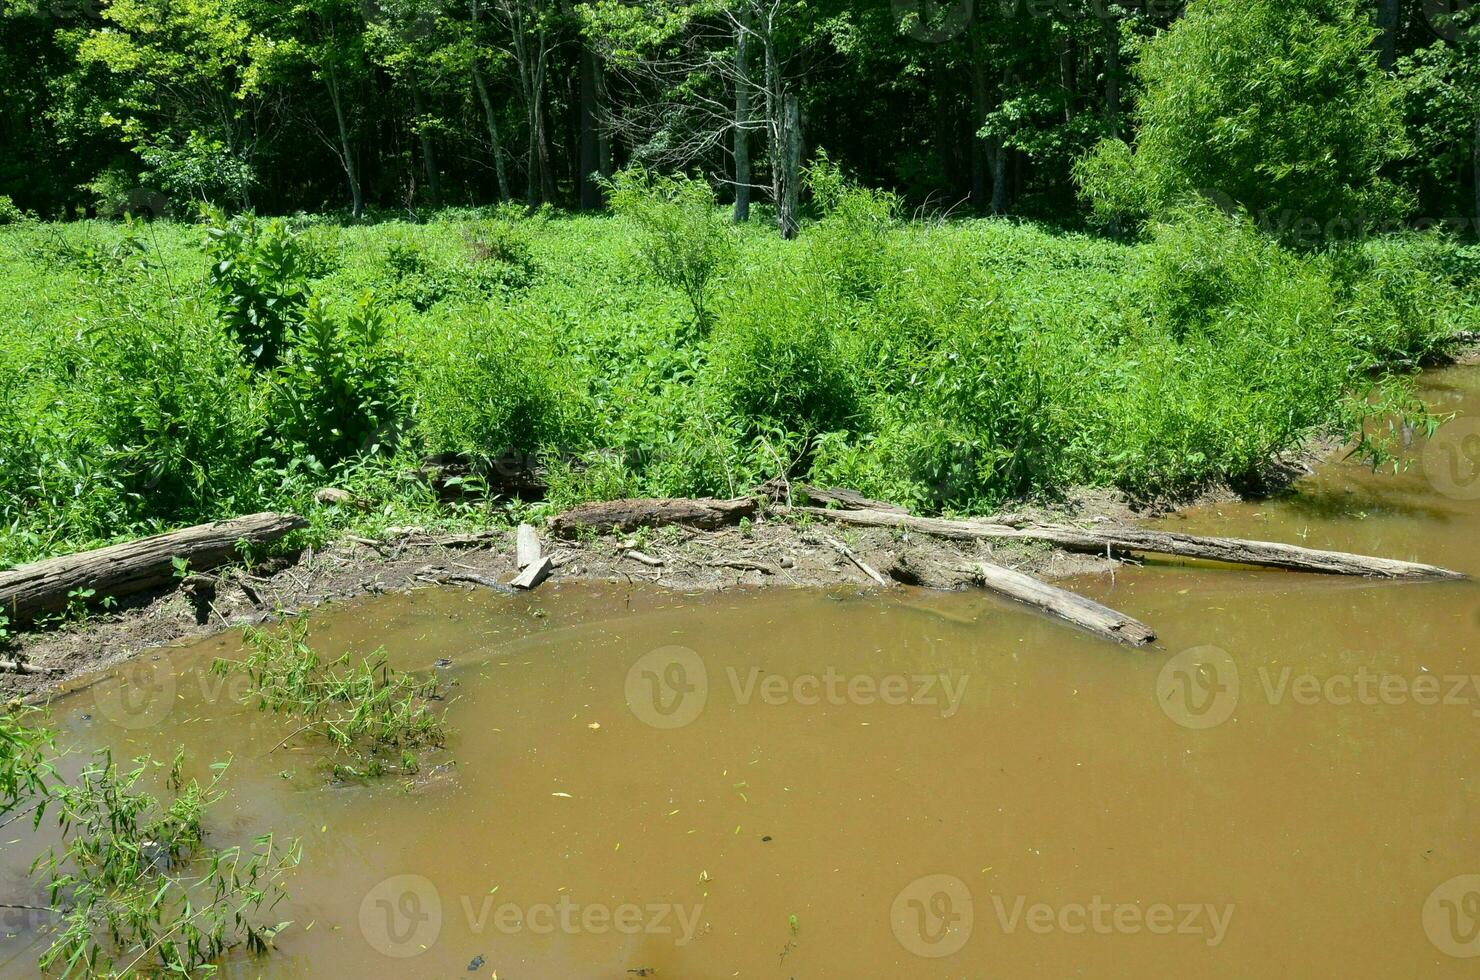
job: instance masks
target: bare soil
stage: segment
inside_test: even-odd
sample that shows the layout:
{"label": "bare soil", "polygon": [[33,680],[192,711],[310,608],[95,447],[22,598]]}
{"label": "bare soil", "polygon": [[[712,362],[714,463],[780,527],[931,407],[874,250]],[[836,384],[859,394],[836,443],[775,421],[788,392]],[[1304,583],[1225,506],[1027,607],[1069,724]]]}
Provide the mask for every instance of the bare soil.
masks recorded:
{"label": "bare soil", "polygon": [[[133,597],[116,609],[12,637],[0,660],[19,660],[41,673],[0,672],[0,700],[36,700],[67,679],[114,665],[150,649],[266,622],[328,602],[427,587],[479,588],[508,582],[516,575],[514,528],[493,528],[460,535],[438,535],[407,527],[393,530],[381,541],[349,535],[328,548],[282,558],[264,567],[218,569],[207,584]],[[705,531],[670,526],[645,533],[566,541],[541,533],[546,553],[554,558],[553,580],[640,583],[681,591],[706,591],[761,587],[878,587],[827,540],[841,541],[866,563],[900,582],[935,589],[972,588],[974,561],[984,558],[1048,580],[1112,571],[1117,562],[1024,542],[959,542],[887,529],[860,528],[763,514],[749,527]],[[1084,490],[1051,507],[1015,508],[1016,515],[1055,521],[1130,523],[1163,515],[1177,508],[1236,498],[1234,491],[1222,487],[1191,500],[1136,502],[1112,491]],[[1282,461],[1268,484],[1288,484],[1337,447],[1330,442],[1313,442],[1298,456]]]}

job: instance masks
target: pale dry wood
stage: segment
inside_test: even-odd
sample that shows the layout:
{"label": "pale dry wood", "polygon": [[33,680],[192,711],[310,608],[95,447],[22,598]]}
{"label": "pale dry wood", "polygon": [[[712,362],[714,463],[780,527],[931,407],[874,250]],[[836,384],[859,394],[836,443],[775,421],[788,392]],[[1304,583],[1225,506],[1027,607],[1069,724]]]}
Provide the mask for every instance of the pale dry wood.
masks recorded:
{"label": "pale dry wood", "polygon": [[1230,563],[1318,573],[1398,579],[1465,579],[1464,573],[1425,564],[1252,540],[1212,537],[1128,528],[1080,528],[1062,525],[1027,523],[1017,526],[980,521],[928,518],[877,511],[845,511],[796,506],[792,511],[862,526],[901,528],[958,540],[1032,540],[1055,544],[1067,549],[1102,554],[1118,551],[1164,554]]}
{"label": "pale dry wood", "polygon": [[538,534],[534,526],[522,522],[517,528],[516,539],[516,565],[521,570],[538,561],[541,556],[541,547]]}
{"label": "pale dry wood", "polygon": [[607,501],[582,505],[550,519],[549,525],[554,534],[570,538],[585,529],[599,533],[630,532],[640,528],[675,524],[710,530],[739,523],[741,519],[752,516],[757,506],[755,499],[747,497],[726,500],[709,498],[689,499],[648,498]]}
{"label": "pale dry wood", "polygon": [[548,556],[544,556],[532,563],[515,577],[510,583],[513,587],[526,590],[533,589],[546,579],[553,569],[553,560]]}
{"label": "pale dry wood", "polygon": [[120,597],[173,584],[176,574],[172,559],[184,559],[194,573],[230,562],[236,555],[238,542],[260,545],[277,540],[293,530],[307,526],[307,522],[295,514],[267,512],[214,522],[76,554],[47,559],[0,572],[0,611],[15,623],[66,608],[70,593],[80,589],[93,589],[95,602],[107,596]]}
{"label": "pale dry wood", "polygon": [[627,549],[625,552],[626,557],[650,567],[662,567],[666,563],[661,559],[657,558],[635,549]]}
{"label": "pale dry wood", "polygon": [[774,575],[776,570],[772,567],[764,563],[743,559],[722,559],[707,561],[708,567],[719,568],[730,568],[743,571],[755,571],[765,575]]}
{"label": "pale dry wood", "polygon": [[27,675],[50,675],[62,673],[62,668],[54,667],[43,667],[23,662],[4,660],[0,660],[0,673],[6,672]]}
{"label": "pale dry wood", "polygon": [[1018,571],[987,562],[978,562],[976,569],[979,582],[984,588],[1041,610],[1105,638],[1141,648],[1155,640],[1155,633],[1149,626],[1119,612],[1080,595],[1052,585]]}
{"label": "pale dry wood", "polygon": [[823,538],[827,543],[850,561],[881,587],[890,588],[896,585],[893,581],[865,562],[850,548],[842,542],[832,538]]}

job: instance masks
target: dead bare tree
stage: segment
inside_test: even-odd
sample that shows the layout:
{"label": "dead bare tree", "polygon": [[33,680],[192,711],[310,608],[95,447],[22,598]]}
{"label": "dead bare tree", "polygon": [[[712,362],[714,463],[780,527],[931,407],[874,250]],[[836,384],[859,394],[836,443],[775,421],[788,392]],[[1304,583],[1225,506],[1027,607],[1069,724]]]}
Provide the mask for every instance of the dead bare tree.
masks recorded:
{"label": "dead bare tree", "polygon": [[[751,192],[758,187],[769,192],[776,209],[778,229],[786,239],[797,235],[802,149],[800,94],[802,77],[816,69],[820,54],[797,28],[807,17],[797,11],[795,0],[734,0],[723,7],[675,5],[663,9],[676,14],[672,35],[636,56],[618,37],[603,34],[599,27],[591,32],[596,44],[606,44],[604,53],[614,79],[632,90],[604,120],[604,125],[633,148],[634,158],[649,166],[672,170],[711,166],[728,155],[730,165],[716,178],[736,188],[735,220],[748,220]],[[753,133],[764,137],[770,186],[755,183],[750,152]]]}
{"label": "dead bare tree", "polygon": [[493,13],[505,29],[505,50],[512,57],[518,75],[521,97],[525,108],[528,133],[526,156],[526,202],[531,208],[543,201],[554,201],[556,193],[548,143],[545,93],[551,57],[563,41],[556,23],[561,14],[554,3],[543,0],[494,0]]}

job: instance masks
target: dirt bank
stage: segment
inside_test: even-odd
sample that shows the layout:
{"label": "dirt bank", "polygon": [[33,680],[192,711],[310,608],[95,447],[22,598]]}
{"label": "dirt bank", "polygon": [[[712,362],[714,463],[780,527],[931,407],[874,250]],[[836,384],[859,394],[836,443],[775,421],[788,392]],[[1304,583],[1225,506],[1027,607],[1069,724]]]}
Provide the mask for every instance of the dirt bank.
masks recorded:
{"label": "dirt bank", "polygon": [[[40,698],[67,679],[118,663],[147,650],[267,621],[324,604],[419,588],[484,588],[455,579],[460,576],[503,583],[515,577],[515,529],[471,527],[461,534],[434,534],[411,528],[397,530],[378,540],[349,535],[327,548],[282,558],[265,567],[218,569],[214,588],[178,589],[133,597],[111,612],[94,612],[82,621],[17,634],[0,652],[0,660],[18,660],[42,671],[22,674],[0,671],[0,700]],[[763,513],[749,527],[704,531],[671,526],[640,534],[557,541],[542,533],[547,553],[556,561],[550,582],[634,582],[682,591],[766,587],[877,587],[858,567],[825,540],[840,540],[866,563],[903,583],[933,589],[970,588],[973,561],[984,558],[1050,581],[1083,574],[1108,574],[1121,563],[1032,543],[953,541],[895,530],[849,527]],[[1012,513],[1050,522],[1134,524],[1182,509],[1239,497],[1231,488],[1217,487],[1195,496],[1138,502],[1109,490],[1080,490],[1053,506],[1014,507]],[[1250,492],[1264,494],[1280,491],[1341,450],[1340,440],[1317,436],[1293,454],[1274,462]]]}
{"label": "dirt bank", "polygon": [[[306,552],[265,567],[222,569],[212,590],[174,590],[136,598],[119,609],[53,628],[23,632],[13,638],[2,659],[19,659],[47,673],[0,673],[0,698],[34,698],[68,678],[120,662],[144,650],[269,620],[280,614],[381,593],[421,588],[482,588],[454,580],[459,575],[507,583],[515,574],[515,531],[510,527],[437,536],[407,528],[378,541],[348,536],[327,549]],[[854,528],[763,515],[748,527],[706,531],[669,527],[646,533],[571,541],[546,539],[544,545],[557,564],[548,583],[589,581],[642,583],[682,591],[764,587],[875,587],[865,574],[825,539],[843,540],[864,562],[900,580],[928,588],[968,588],[973,560],[985,558],[1049,579],[1111,570],[1117,563],[1026,543],[957,542],[881,529]],[[1046,518],[1081,521],[1132,521],[1167,508],[1135,509],[1111,492],[1086,492],[1065,505],[1032,512]]]}

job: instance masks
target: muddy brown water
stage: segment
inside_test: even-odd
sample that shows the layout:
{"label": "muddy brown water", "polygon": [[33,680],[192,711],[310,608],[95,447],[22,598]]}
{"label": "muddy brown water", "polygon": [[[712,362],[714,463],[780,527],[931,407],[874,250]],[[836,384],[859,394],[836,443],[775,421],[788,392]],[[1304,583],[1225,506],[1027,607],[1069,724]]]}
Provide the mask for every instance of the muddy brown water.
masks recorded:
{"label": "muddy brown water", "polygon": [[[1480,584],[1393,584],[1160,562],[1073,585],[1157,627],[1161,641],[1149,653],[1116,648],[984,595],[771,590],[688,597],[621,587],[547,587],[527,598],[436,589],[317,612],[313,642],[329,652],[384,646],[399,667],[436,670],[448,684],[452,766],[409,791],[390,779],[372,787],[329,787],[311,744],[270,751],[291,725],[240,706],[205,666],[238,648],[233,636],[164,651],[75,686],[55,708],[65,743],[168,758],[183,743],[201,774],[207,760],[231,756],[230,795],[212,817],[215,842],[244,841],[268,829],[304,837],[305,858],[279,916],[295,921],[269,959],[228,961],[226,976],[566,977],[1181,976],[1474,976],[1480,961]],[[1332,463],[1280,501],[1221,505],[1177,516],[1169,526],[1360,551],[1480,571],[1480,369],[1454,368],[1426,375],[1424,393],[1437,408],[1465,415],[1394,476]],[[36,921],[12,912],[0,933],[0,976],[31,976],[41,943]],[[36,899],[24,868],[43,840],[11,827],[0,833],[0,894]]]}

